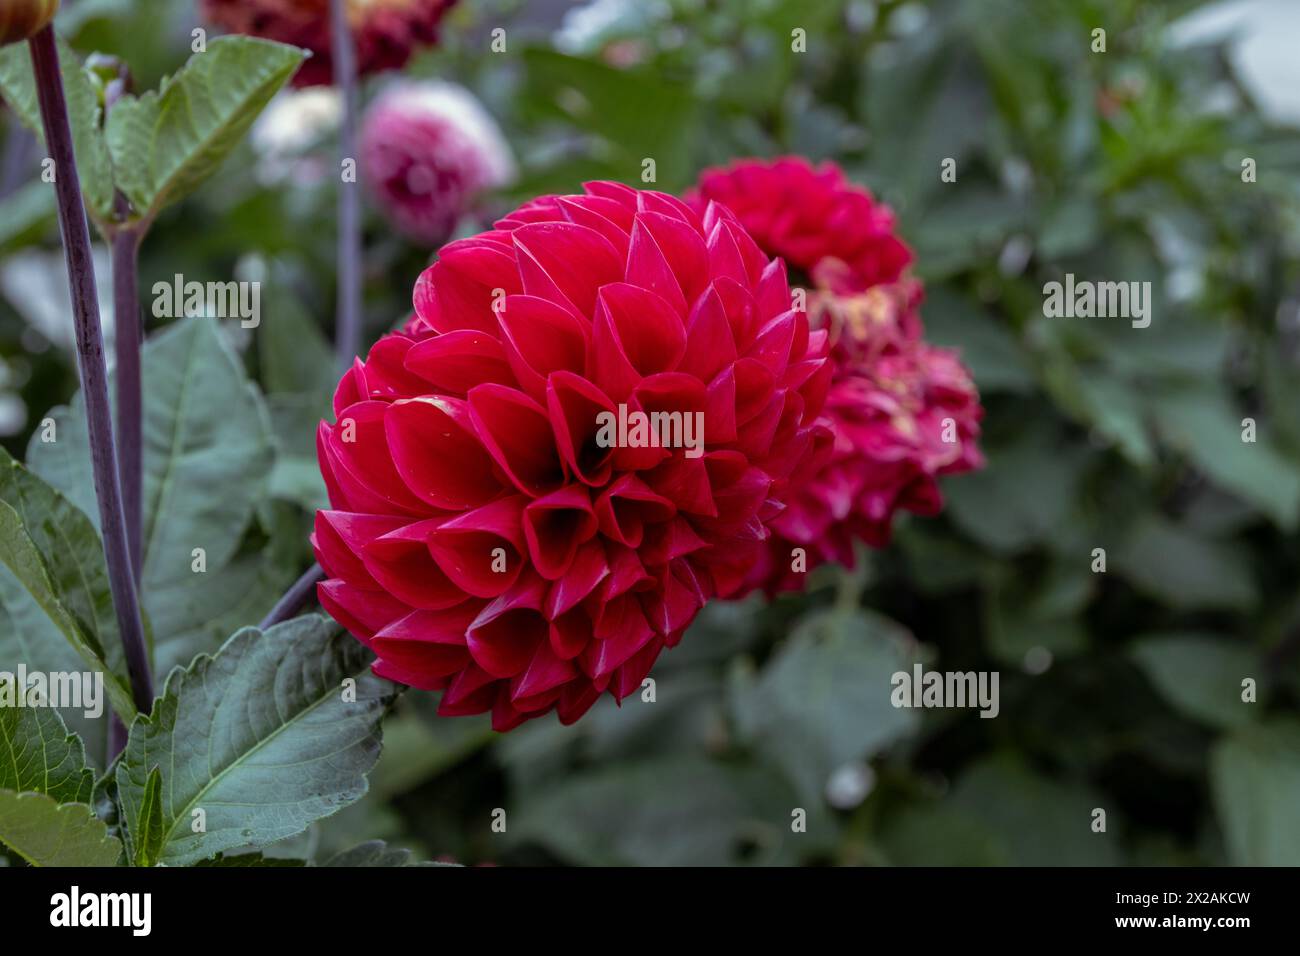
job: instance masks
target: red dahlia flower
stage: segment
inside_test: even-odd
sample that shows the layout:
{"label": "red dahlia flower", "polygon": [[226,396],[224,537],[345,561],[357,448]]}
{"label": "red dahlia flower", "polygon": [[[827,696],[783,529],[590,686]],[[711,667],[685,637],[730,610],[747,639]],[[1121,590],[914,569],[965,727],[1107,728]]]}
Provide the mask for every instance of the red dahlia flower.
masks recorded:
{"label": "red dahlia flower", "polygon": [[[229,32],[258,36],[308,49],[313,54],[292,78],[295,86],[329,85],[334,81],[330,41],[329,0],[201,0],[203,18]],[[402,68],[418,48],[437,43],[439,22],[456,0],[347,0],[347,13],[356,46],[358,75],[362,75]]]}
{"label": "red dahlia flower", "polygon": [[363,177],[380,208],[399,231],[416,242],[435,247],[447,239],[480,192],[505,184],[514,176],[514,160],[493,119],[467,90],[454,84],[441,82],[400,82],[390,87],[369,107],[360,135],[360,155]]}
{"label": "red dahlia flower", "polygon": [[[712,204],[699,215],[673,196],[594,182],[583,195],[541,198],[521,208],[483,234],[448,244],[414,289],[415,315],[403,331],[385,337],[343,377],[335,396],[336,424],[321,424],[317,449],[333,509],[318,513],[312,544],[329,578],[318,587],[322,606],[376,653],[375,673],[415,687],[443,690],[439,713],[456,716],[490,710],[499,731],[556,708],[562,722],[574,722],[606,690],[618,700],[639,687],[661,649],[675,645],[706,600],[735,593],[763,549],[790,472],[829,443],[829,433],[816,423],[830,379],[825,332],[810,332],[805,312],[792,309],[783,261],[766,257],[727,210]],[[687,448],[632,442],[608,444],[607,422],[633,415],[703,419],[702,442]]]}
{"label": "red dahlia flower", "polygon": [[972,379],[953,352],[925,344],[918,310],[923,295],[920,283],[904,274],[912,253],[893,232],[893,213],[829,162],[815,168],[799,157],[769,162],[745,160],[727,169],[705,171],[690,200],[697,207],[720,201],[733,211],[766,253],[782,256],[808,285],[808,307],[813,327],[829,332],[835,375],[824,410],[836,437],[831,454],[807,463],[792,480],[786,509],[772,521],[773,534],[763,561],[756,565],[748,583],[771,592],[801,588],[808,569],[830,560],[853,566],[855,539],[877,548],[889,543],[893,516],[898,509],[931,516],[942,510],[942,497],[935,478],[983,467],[983,459],[976,443],[983,411]]}

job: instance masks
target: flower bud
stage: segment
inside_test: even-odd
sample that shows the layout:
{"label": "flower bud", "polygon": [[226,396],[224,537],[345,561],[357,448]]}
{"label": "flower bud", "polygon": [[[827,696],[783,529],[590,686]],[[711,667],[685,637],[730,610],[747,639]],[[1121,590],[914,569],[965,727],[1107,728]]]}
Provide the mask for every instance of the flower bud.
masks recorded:
{"label": "flower bud", "polygon": [[0,46],[27,40],[51,22],[58,8],[58,0],[0,0]]}

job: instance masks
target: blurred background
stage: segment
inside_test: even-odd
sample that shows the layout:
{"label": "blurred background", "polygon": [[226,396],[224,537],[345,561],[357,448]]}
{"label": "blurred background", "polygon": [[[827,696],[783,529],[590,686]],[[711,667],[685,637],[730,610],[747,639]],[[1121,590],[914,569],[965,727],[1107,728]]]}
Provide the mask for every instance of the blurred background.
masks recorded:
{"label": "blurred background", "polygon": [[[1300,864],[1300,56],[1300,5],[1290,0],[998,0],[820,3],[803,0],[598,0],[588,3],[463,0],[445,23],[442,43],[405,72],[464,84],[501,125],[520,174],[455,226],[473,234],[517,201],[600,177],[642,185],[643,158],[655,159],[657,189],[680,192],[709,164],[788,153],[833,160],[893,207],[927,290],[922,313],[930,340],[959,348],[983,395],[987,469],[947,481],[942,517],[899,519],[893,544],[848,573],[825,569],[801,597],[712,607],[655,669],[656,701],[603,702],[571,729],[549,717],[499,737],[481,719],[435,719],[429,694],[406,693],[385,728],[385,749],[367,797],[281,849],[321,859],[370,837],[470,864]],[[216,178],[157,222],[142,251],[141,289],[150,330],[149,288],[172,277],[263,280],[262,327],[222,326],[265,394],[278,458],[243,549],[241,607],[221,607],[160,646],[161,673],[258,618],[311,560],[306,537],[322,492],[312,442],[333,386],[335,103],[319,93],[282,94]],[[77,389],[52,193],[39,179],[37,149],[5,112],[0,172],[0,441],[19,457],[46,412]],[[145,90],[186,61],[198,13],[190,1],[71,0],[58,21],[77,52],[119,55]],[[435,250],[403,238],[369,208],[364,271],[368,342],[408,316],[412,284]],[[983,721],[975,710],[894,710],[881,688],[916,659],[933,669],[1000,671],[1000,716]],[[1124,321],[1044,319],[1042,285],[1068,274],[1152,283],[1154,322],[1141,331]],[[944,158],[957,160],[957,183],[939,181]],[[807,811],[806,833],[791,832],[793,808]],[[794,29],[806,31],[807,53],[790,52]],[[1090,49],[1095,28],[1106,29],[1106,53]],[[1241,702],[1243,678],[1255,681],[1256,702]],[[1243,418],[1256,421],[1256,441],[1242,441]],[[491,829],[496,808],[507,811],[506,833]],[[1106,832],[1093,832],[1094,808],[1106,810]],[[368,102],[392,79],[367,80]],[[1094,573],[1095,548],[1105,549],[1106,573]]]}

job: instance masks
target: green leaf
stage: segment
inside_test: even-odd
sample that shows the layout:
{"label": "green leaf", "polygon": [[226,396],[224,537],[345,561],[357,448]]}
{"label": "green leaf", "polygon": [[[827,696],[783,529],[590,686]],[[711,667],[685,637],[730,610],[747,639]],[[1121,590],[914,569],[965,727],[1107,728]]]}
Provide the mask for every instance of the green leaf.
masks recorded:
{"label": "green leaf", "polygon": [[1160,517],[1150,516],[1140,522],[1115,555],[1114,564],[1134,586],[1173,607],[1186,609],[1203,608],[1248,609],[1257,601],[1257,590],[1244,550],[1235,543],[1201,537]]}
{"label": "green leaf", "polygon": [[901,626],[866,612],[817,611],[801,622],[752,685],[738,690],[735,704],[737,723],[744,738],[784,770],[806,801],[820,802],[831,774],[845,763],[866,759],[915,729],[918,722],[916,712],[891,705],[891,676],[911,666],[906,648],[911,639]]}
{"label": "green leaf", "polygon": [[47,226],[52,226],[55,221],[56,203],[53,191],[48,184],[34,180],[0,201],[0,249],[6,249],[11,244],[17,246],[36,239]]}
{"label": "green leaf", "polygon": [[47,707],[26,707],[0,706],[0,789],[43,793],[62,803],[85,802],[90,799],[94,783],[94,773],[86,766],[84,749],[81,739],[68,731],[57,711]]}
{"label": "green leaf", "polygon": [[1277,451],[1265,433],[1258,434],[1255,442],[1243,442],[1242,415],[1236,412],[1221,391],[1183,391],[1158,396],[1156,418],[1160,429],[1170,443],[1186,453],[1214,483],[1253,505],[1284,530],[1294,529],[1300,516],[1300,471]]}
{"label": "green leaf", "polygon": [[629,181],[641,175],[643,158],[655,158],[658,188],[672,190],[686,185],[692,177],[688,132],[697,112],[696,102],[688,87],[668,81],[651,70],[616,68],[601,62],[571,56],[548,49],[533,47],[523,50],[522,61],[527,77],[521,88],[520,109],[550,119],[570,123],[601,138],[600,159],[608,158],[617,172],[610,177]]}
{"label": "green leaf", "polygon": [[202,579],[190,587],[160,590],[146,601],[158,619],[169,623],[171,629],[158,644],[155,655],[157,674],[167,674],[174,667],[187,665],[197,654],[214,652],[235,631],[253,621],[260,620],[297,576],[296,559],[286,560],[280,552],[284,549],[271,542],[259,553],[240,554],[227,564],[193,577]]}
{"label": "green leaf", "polygon": [[[20,584],[50,618],[90,670],[104,673],[105,685],[114,709],[128,721],[136,714],[128,684],[124,677],[102,547],[88,519],[67,500],[0,450],[0,562],[9,570],[0,572],[0,595]],[[106,663],[105,647],[113,647],[119,667],[115,669]],[[14,599],[9,595],[0,599],[7,607]]]}
{"label": "green leaf", "polygon": [[958,867],[1007,865],[1010,861],[1007,849],[995,833],[978,818],[951,806],[907,805],[882,829],[881,840],[893,864],[908,866]]}
{"label": "green leaf", "polygon": [[[84,197],[92,215],[105,222],[113,217],[114,185],[112,164],[101,126],[101,110],[98,92],[76,53],[60,38],[58,45],[61,70],[72,130],[77,167]],[[43,143],[43,128],[29,50],[24,42],[0,49],[0,94],[26,126],[33,130]]]}
{"label": "green leaf", "polygon": [[220,854],[209,860],[202,860],[192,865],[198,867],[239,868],[284,868],[303,867],[307,865],[306,860],[291,858],[267,857],[259,852],[230,855]]}
{"label": "green leaf", "polygon": [[[218,574],[233,560],[265,490],[273,455],[267,415],[262,398],[212,320],[193,317],[170,326],[145,344],[143,359],[144,415],[143,564],[142,599],[158,641],[155,651],[160,674],[193,656],[175,652],[180,636],[212,619],[211,601]],[[36,434],[28,446],[29,467],[61,490],[91,515],[98,514],[88,467],[89,454],[83,403],[79,394],[70,406],[52,412],[59,440],[44,444]],[[195,548],[203,548],[207,570],[201,574],[192,570]],[[232,592],[222,589],[223,598],[233,600]]]}
{"label": "green leaf", "polygon": [[93,815],[90,807],[82,803],[59,803],[50,796],[39,793],[22,793],[3,788],[0,792],[0,841],[33,866],[46,867],[110,867],[116,865],[121,853],[121,843],[108,834],[107,826]]}
{"label": "green leaf", "polygon": [[1295,811],[1300,802],[1300,724],[1288,719],[1268,725],[1246,728],[1221,741],[1211,753],[1210,774],[1214,797],[1232,864],[1245,866],[1300,866],[1300,818]]}
{"label": "green leaf", "polygon": [[160,90],[119,101],[110,113],[105,137],[119,175],[119,185],[142,218],[151,219],[164,207],[197,189],[236,146],[263,107],[296,70],[307,54],[298,48],[248,36],[224,36],[210,42],[205,52],[195,54],[179,72],[164,81]]}
{"label": "green leaf", "polygon": [[[265,845],[300,832],[313,822],[357,801],[367,790],[366,776],[380,753],[380,720],[395,696],[395,686],[369,673],[370,654],[360,643],[319,616],[303,616],[263,632],[251,627],[236,633],[215,656],[200,655],[188,669],[173,671],[150,717],[137,719],[116,775],[118,798],[134,855],[147,820],[149,778],[156,768],[161,770],[162,834],[156,861],[182,866],[234,848]],[[354,683],[355,700],[345,699],[348,688]],[[193,832],[201,818],[204,832]]]}
{"label": "green leaf", "polygon": [[159,768],[155,766],[150,772],[145,783],[136,825],[128,834],[131,846],[133,865],[140,867],[150,867],[159,860],[163,839],[162,776]]}
{"label": "green leaf", "polygon": [[0,500],[14,509],[45,561],[54,590],[87,637],[87,642],[98,655],[120,665],[115,670],[125,673],[104,550],[96,529],[87,514],[0,448]]}
{"label": "green leaf", "polygon": [[791,830],[791,809],[799,806],[797,797],[772,773],[756,767],[720,763],[700,757],[682,754],[621,764],[604,764],[591,771],[562,774],[552,787],[521,799],[516,816],[508,818],[508,833],[520,842],[536,842],[574,863],[598,866],[678,866],[789,862],[818,836],[815,807],[809,807],[808,833],[795,835]]}
{"label": "green leaf", "polygon": [[412,862],[410,849],[390,848],[383,840],[371,840],[335,855],[321,865],[327,867],[351,867],[396,868],[414,866],[455,866],[456,864],[433,862]]}
{"label": "green leaf", "polygon": [[1006,391],[1024,394],[1034,390],[1034,378],[1021,346],[1010,328],[992,318],[977,302],[939,286],[927,291],[923,314],[927,340],[937,345],[957,348],[963,362],[968,366],[981,392]]}
{"label": "green leaf", "polygon": [[1212,635],[1170,633],[1145,635],[1135,639],[1131,653],[1135,662],[1161,694],[1175,709],[1192,718],[1216,727],[1231,728],[1243,727],[1251,723],[1259,705],[1243,702],[1241,681],[1249,676],[1258,680],[1258,661],[1248,648]]}
{"label": "green leaf", "polygon": [[970,767],[957,783],[945,805],[976,820],[999,840],[1002,860],[1016,866],[1088,865],[1099,866],[1116,865],[1120,860],[1116,834],[1121,828],[1117,813],[1111,806],[1106,832],[1098,833],[1092,830],[1094,808],[1109,809],[1102,796],[1081,783],[1059,781],[1031,771],[1019,757],[1004,753],[985,759]]}
{"label": "green leaf", "polygon": [[1002,554],[1016,553],[1035,543],[1057,540],[1077,499],[1082,467],[1088,454],[1086,449],[1058,444],[1053,436],[1027,429],[1011,446],[985,447],[989,465],[983,470],[964,475],[943,485],[951,515],[958,525],[986,548]]}
{"label": "green leaf", "polygon": [[[25,665],[29,672],[70,673],[84,670],[86,664],[55,624],[35,600],[6,569],[0,567],[0,670],[16,673],[19,664]],[[68,728],[77,734],[83,742],[87,757],[95,767],[107,766],[107,748],[110,711],[97,717],[88,717],[82,707],[63,707],[56,710]]]}
{"label": "green leaf", "polygon": [[1057,658],[1082,650],[1087,644],[1086,632],[1079,616],[1093,595],[1096,580],[1085,561],[1073,561],[1053,556],[1038,574],[995,574],[990,576],[985,613],[985,631],[990,652],[1002,663],[1018,667],[1023,665],[1031,649],[1045,649]]}

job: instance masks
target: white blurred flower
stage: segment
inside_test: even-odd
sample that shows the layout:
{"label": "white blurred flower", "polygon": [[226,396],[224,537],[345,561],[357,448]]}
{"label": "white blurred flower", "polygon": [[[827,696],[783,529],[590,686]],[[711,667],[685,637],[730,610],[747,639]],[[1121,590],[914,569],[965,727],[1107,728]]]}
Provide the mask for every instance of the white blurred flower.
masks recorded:
{"label": "white blurred flower", "polygon": [[342,105],[338,91],[332,87],[313,87],[304,89],[287,89],[277,95],[255,122],[250,135],[252,146],[259,156],[257,172],[259,180],[266,184],[273,184],[288,178],[309,182],[318,181],[328,174],[330,166],[319,157],[310,155],[313,149],[337,130],[341,119]]}

